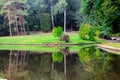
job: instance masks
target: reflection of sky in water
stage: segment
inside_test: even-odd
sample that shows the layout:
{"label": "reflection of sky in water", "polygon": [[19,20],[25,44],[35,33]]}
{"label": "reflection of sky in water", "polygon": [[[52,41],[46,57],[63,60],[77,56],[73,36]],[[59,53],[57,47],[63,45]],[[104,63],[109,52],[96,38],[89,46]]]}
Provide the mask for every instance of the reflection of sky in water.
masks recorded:
{"label": "reflection of sky in water", "polygon": [[75,55],[75,51],[72,55],[70,50],[70,48],[63,47],[59,49],[57,48],[52,54],[48,53],[44,53],[44,54],[38,52],[24,51],[4,51],[0,51],[0,77],[5,78],[11,78],[8,80],[119,80],[120,73],[120,57],[119,55],[111,54],[108,53],[100,50],[96,47],[87,47],[78,49],[78,51]]}

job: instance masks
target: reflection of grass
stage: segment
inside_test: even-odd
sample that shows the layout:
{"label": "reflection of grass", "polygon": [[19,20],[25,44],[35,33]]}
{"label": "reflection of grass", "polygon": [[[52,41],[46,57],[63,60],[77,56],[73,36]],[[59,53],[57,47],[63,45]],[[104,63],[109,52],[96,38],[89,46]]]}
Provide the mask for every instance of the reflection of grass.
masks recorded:
{"label": "reflection of grass", "polygon": [[3,45],[5,46],[0,46],[0,50],[26,50],[33,51],[46,52],[51,52],[55,51],[57,47],[49,47],[35,46],[21,46],[23,45],[19,46],[15,45],[9,45],[11,46]]}
{"label": "reflection of grass", "polygon": [[[10,46],[5,45],[1,45],[0,48],[0,50],[27,50],[31,51],[44,52],[56,52],[56,50],[60,51],[58,50],[65,47],[49,47],[35,46],[24,46],[20,45],[22,46],[12,45],[11,46],[9,45]],[[70,52],[78,52],[80,48],[89,46],[93,46],[91,45],[84,45],[82,46],[70,46],[69,48]]]}
{"label": "reflection of grass", "polygon": [[[59,42],[59,40],[53,37],[51,33],[40,33],[42,34],[38,34],[26,36],[21,36],[7,37],[0,37],[0,44],[39,44],[49,42]],[[70,37],[70,43],[78,43],[82,42],[87,43],[85,42],[89,42],[91,41],[81,40],[80,40],[77,33],[68,33]]]}
{"label": "reflection of grass", "polygon": [[69,49],[71,52],[75,52],[73,51],[78,52],[79,50],[79,49],[87,47],[96,46],[94,45],[82,45],[80,46],[73,46],[69,47]]}

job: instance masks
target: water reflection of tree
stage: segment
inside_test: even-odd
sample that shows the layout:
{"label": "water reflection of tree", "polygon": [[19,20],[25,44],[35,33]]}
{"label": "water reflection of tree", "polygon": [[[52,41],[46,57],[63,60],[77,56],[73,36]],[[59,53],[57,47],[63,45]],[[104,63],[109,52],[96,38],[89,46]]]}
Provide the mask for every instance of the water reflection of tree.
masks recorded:
{"label": "water reflection of tree", "polygon": [[65,73],[59,72],[56,70],[53,71],[52,80],[66,80],[66,78],[64,74]]}
{"label": "water reflection of tree", "polygon": [[95,47],[86,47],[88,48],[84,48],[80,49],[78,54],[80,62],[82,63],[83,68],[86,72],[87,75],[86,76],[85,75],[86,79],[93,80],[104,80],[108,71],[109,71],[111,67],[110,62],[110,61],[114,59],[109,55],[111,54],[104,54],[100,53],[99,49]]}
{"label": "water reflection of tree", "polygon": [[46,53],[40,54],[36,54],[34,51],[34,54],[31,54],[30,59],[32,59],[27,62],[28,63],[27,68],[29,71],[29,73],[28,73],[30,77],[30,80],[51,80],[48,78],[50,78],[51,64],[51,55]]}
{"label": "water reflection of tree", "polygon": [[[62,63],[63,61],[63,65],[64,75],[68,74],[67,73],[67,65],[66,58],[69,54],[70,52],[68,47],[62,47],[64,48],[60,48],[53,53],[52,56],[52,61],[53,59],[52,64],[52,72],[54,72],[54,66],[55,62]],[[61,68],[60,67],[60,69],[61,69]],[[61,77],[61,79],[62,79],[62,78]]]}
{"label": "water reflection of tree", "polygon": [[10,50],[9,56],[9,60],[8,69],[6,72],[9,73],[5,76],[8,77],[9,80],[26,80],[27,76],[28,78],[27,71],[24,70],[25,66],[26,52],[27,51],[14,51]]}
{"label": "water reflection of tree", "polygon": [[63,61],[65,57],[64,56],[70,55],[69,52],[70,54],[69,47],[62,47],[64,48],[59,48],[53,53],[52,54],[52,58],[54,62],[62,62]]}

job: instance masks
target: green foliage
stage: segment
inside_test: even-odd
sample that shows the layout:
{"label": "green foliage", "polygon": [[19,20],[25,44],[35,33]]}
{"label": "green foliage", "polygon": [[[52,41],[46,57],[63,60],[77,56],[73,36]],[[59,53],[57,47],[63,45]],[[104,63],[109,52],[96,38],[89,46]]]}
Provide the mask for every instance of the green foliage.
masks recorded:
{"label": "green foliage", "polygon": [[46,32],[50,31],[51,22],[50,21],[50,15],[47,13],[45,13],[41,15],[41,17],[40,22],[41,20],[40,25],[41,23],[40,27],[42,31]]}
{"label": "green foliage", "polygon": [[91,3],[90,4],[91,0],[81,0],[82,4],[81,2],[82,6],[81,11],[79,11],[85,15],[89,14],[90,13]]}
{"label": "green foliage", "polygon": [[94,41],[95,30],[94,30],[90,24],[81,24],[80,28],[78,33],[80,38],[85,40],[89,40]]}
{"label": "green foliage", "polygon": [[113,34],[110,36],[119,37],[120,37],[120,33],[115,33],[117,34]]}
{"label": "green foliage", "polygon": [[37,25],[33,26],[33,29],[31,30],[35,31],[39,31],[40,29],[41,28]]}
{"label": "green foliage", "polygon": [[56,52],[52,54],[53,61],[56,62],[62,62],[63,60],[63,56],[60,52]]}
{"label": "green foliage", "polygon": [[28,14],[30,15],[26,16],[27,23],[28,22],[29,23],[28,26],[29,26],[31,31],[40,31],[40,26],[42,19],[42,14],[46,13],[46,9],[48,6],[49,5],[45,3],[45,0],[30,0],[29,2],[30,6],[29,13]]}
{"label": "green foliage", "polygon": [[25,25],[26,27],[27,35],[30,35],[30,29],[27,23]]}
{"label": "green foliage", "polygon": [[[96,58],[95,51],[95,47],[93,46],[89,47],[83,48],[80,49],[78,54],[79,58],[79,59],[82,63],[83,64],[90,62],[91,60]],[[98,53],[97,52],[97,54],[98,54]],[[99,56],[98,55],[98,57],[99,57]]]}
{"label": "green foliage", "polygon": [[110,35],[111,31],[112,31],[110,27],[108,27],[100,26],[99,31],[100,29],[100,37],[104,38],[108,38]]}
{"label": "green foliage", "polygon": [[91,76],[89,75],[93,74],[92,77],[93,80],[94,77],[94,80],[96,79],[101,80],[103,78],[103,74],[106,74],[112,67],[110,61],[111,61],[115,58],[112,58],[111,54],[101,54],[101,53],[105,53],[106,52],[102,52],[100,53],[100,50],[97,48],[93,46],[94,47],[90,47],[82,48],[80,49],[78,54],[80,62],[81,62],[84,70],[88,72],[89,73],[85,76],[88,77],[85,79],[87,79],[91,78]]}
{"label": "green foliage", "polygon": [[59,0],[57,4],[55,6],[53,10],[53,14],[55,15],[59,13],[63,13],[66,8],[68,3],[67,4],[66,0]]}
{"label": "green foliage", "polygon": [[62,27],[58,26],[59,27],[54,27],[52,31],[52,35],[55,37],[56,37],[60,38],[63,33],[63,31]]}
{"label": "green foliage", "polygon": [[100,30],[96,30],[95,34],[97,38],[98,36],[99,38],[100,32]]}
{"label": "green foliage", "polygon": [[85,19],[84,17],[84,22],[89,23],[95,26],[97,25],[105,27],[105,30],[109,29],[107,28],[112,28],[113,24],[112,23],[115,19],[119,17],[120,16],[119,12],[120,14],[120,10],[118,5],[120,5],[120,1],[114,0],[116,1],[110,0],[91,0],[93,1],[89,0],[82,0],[82,9],[79,11],[84,15]]}
{"label": "green foliage", "polygon": [[[10,36],[19,34],[20,32],[21,31],[22,31],[21,27],[23,26],[24,26],[25,21],[24,16],[27,16],[28,7],[27,0],[0,0],[0,13],[3,17],[4,16],[5,23],[6,21],[9,25],[9,28]],[[17,26],[18,26],[20,27],[19,30]],[[12,25],[12,30],[11,28]],[[7,27],[6,25],[5,27]]]}

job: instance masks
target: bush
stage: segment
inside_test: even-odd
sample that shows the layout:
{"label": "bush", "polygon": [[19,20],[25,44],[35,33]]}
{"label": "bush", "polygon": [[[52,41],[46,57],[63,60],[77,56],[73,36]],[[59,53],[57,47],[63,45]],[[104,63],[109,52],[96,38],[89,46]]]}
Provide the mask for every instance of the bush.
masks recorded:
{"label": "bush", "polygon": [[36,25],[34,26],[33,27],[33,31],[39,31],[40,29],[41,28],[37,25]]}
{"label": "bush", "polygon": [[101,25],[100,32],[100,38],[109,39],[110,39],[111,28],[106,27],[102,26]]}
{"label": "bush", "polygon": [[47,13],[45,13],[41,15],[41,19],[40,22],[41,26],[40,27],[42,31],[46,32],[50,31],[51,22],[50,21],[50,15]]}
{"label": "bush", "polygon": [[120,37],[120,33],[115,33],[117,34],[113,34],[110,36],[116,37]]}
{"label": "bush", "polygon": [[100,34],[100,30],[96,30],[95,33],[96,37],[99,37]]}
{"label": "bush", "polygon": [[81,24],[80,28],[78,33],[80,38],[84,40],[89,40],[94,41],[94,37],[95,33],[94,27],[93,29],[92,26],[89,24]]}
{"label": "bush", "polygon": [[60,38],[63,33],[63,31],[62,27],[58,26],[59,27],[54,27],[52,31],[52,35],[56,38]]}

